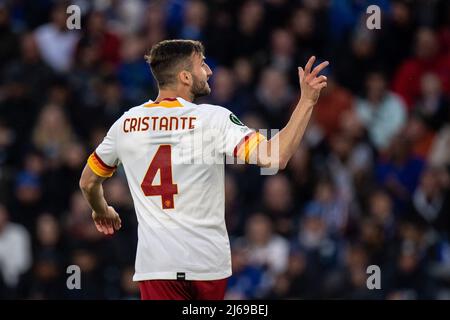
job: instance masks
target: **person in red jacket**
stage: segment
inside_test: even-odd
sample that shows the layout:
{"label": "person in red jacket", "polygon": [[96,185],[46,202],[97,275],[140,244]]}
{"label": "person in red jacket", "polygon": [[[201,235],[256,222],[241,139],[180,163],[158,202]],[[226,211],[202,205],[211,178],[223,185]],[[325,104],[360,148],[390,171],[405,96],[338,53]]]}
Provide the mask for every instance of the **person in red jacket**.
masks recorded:
{"label": "person in red jacket", "polygon": [[427,73],[431,72],[437,74],[442,83],[444,91],[449,95],[450,91],[450,53],[442,52],[440,50],[436,35],[433,30],[426,28],[420,28],[417,33],[415,49],[415,56],[405,61],[399,68],[394,76],[393,89],[398,94],[403,97],[410,111],[420,94],[420,85],[422,76]]}

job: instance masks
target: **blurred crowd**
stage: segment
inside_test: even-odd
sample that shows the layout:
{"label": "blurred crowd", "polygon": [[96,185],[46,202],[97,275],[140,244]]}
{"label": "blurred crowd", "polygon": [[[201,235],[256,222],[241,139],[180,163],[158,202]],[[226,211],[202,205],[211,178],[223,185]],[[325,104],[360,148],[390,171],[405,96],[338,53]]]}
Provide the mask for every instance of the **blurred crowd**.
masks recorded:
{"label": "blurred crowd", "polygon": [[[251,128],[283,128],[299,98],[297,67],[304,65],[310,55],[316,55],[320,61],[329,60],[328,87],[323,90],[302,143],[286,169],[275,176],[262,176],[256,166],[230,165],[226,171],[226,217],[232,245],[233,271],[226,294],[227,299],[450,299],[450,2],[445,0],[245,0],[175,1],[112,0],[106,1],[0,0],[0,298],[41,299],[139,299],[138,286],[131,281],[137,239],[136,220],[125,177],[121,169],[105,183],[106,197],[121,215],[124,228],[112,237],[99,234],[91,220],[89,207],[78,189],[78,179],[89,153],[99,144],[111,124],[129,108],[155,98],[158,90],[143,56],[154,44],[163,39],[182,38],[201,40],[205,44],[207,61],[214,73],[210,81],[213,93],[200,101],[227,107]],[[78,4],[82,14],[80,31],[66,29],[67,5]],[[68,290],[66,267],[73,264],[81,267],[81,290]],[[381,290],[367,290],[367,266],[376,264],[381,270]],[[381,9],[381,30],[368,30],[366,8],[375,4]]]}

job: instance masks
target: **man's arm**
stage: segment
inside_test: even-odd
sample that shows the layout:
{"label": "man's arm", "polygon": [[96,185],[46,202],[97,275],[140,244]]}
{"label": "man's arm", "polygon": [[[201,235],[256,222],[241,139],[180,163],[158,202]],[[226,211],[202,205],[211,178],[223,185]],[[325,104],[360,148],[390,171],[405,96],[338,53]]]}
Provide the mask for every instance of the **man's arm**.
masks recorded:
{"label": "man's arm", "polygon": [[311,70],[315,60],[314,56],[309,59],[304,70],[299,66],[299,77],[301,89],[301,97],[286,126],[270,140],[262,140],[258,145],[254,152],[250,155],[250,163],[256,163],[260,166],[284,169],[297,148],[303,136],[312,113],[314,106],[319,98],[320,92],[327,84],[327,78],[324,76],[318,76],[319,72],[329,64],[327,60]]}
{"label": "man's arm", "polygon": [[111,205],[109,207],[104,197],[102,183],[106,178],[99,176],[93,172],[89,165],[86,165],[82,173],[79,183],[80,188],[85,198],[88,202],[93,211],[92,213],[92,217],[99,232],[103,232],[105,234],[113,234],[115,230],[119,230],[121,227],[121,221],[118,214]]}

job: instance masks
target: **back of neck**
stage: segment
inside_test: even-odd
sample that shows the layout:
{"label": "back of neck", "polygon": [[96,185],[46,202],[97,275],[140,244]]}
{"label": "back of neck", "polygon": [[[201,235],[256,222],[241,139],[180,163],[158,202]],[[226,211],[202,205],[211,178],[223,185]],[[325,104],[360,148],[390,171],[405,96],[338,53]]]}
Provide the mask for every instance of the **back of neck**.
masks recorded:
{"label": "back of neck", "polygon": [[193,98],[190,94],[178,91],[179,90],[161,89],[160,89],[159,93],[156,99],[155,98],[155,102],[159,102],[163,100],[170,100],[179,97],[187,101],[192,102]]}

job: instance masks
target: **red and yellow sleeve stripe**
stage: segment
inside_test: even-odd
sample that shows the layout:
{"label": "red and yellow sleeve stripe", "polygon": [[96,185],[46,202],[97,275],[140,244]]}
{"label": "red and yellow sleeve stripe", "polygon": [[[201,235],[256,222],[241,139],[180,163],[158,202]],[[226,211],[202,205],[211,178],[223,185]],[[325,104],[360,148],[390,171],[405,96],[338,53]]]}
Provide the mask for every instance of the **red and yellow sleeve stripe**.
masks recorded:
{"label": "red and yellow sleeve stripe", "polygon": [[143,106],[148,108],[152,107],[163,107],[168,108],[183,107],[183,105],[176,99],[172,99],[166,98],[159,102],[149,103],[148,103]]}
{"label": "red and yellow sleeve stripe", "polygon": [[257,147],[260,142],[266,139],[263,135],[257,132],[252,132],[252,133],[245,136],[238,144],[235,148],[233,153],[235,157],[239,158],[243,160],[248,163],[249,162],[249,158],[254,149]]}
{"label": "red and yellow sleeve stripe", "polygon": [[89,157],[87,162],[89,166],[96,175],[107,178],[112,176],[116,169],[116,166],[112,167],[105,164],[95,152],[93,152]]}

